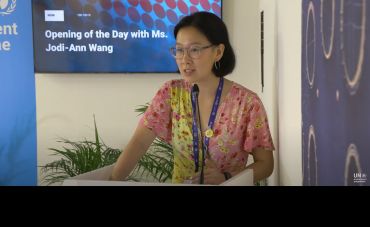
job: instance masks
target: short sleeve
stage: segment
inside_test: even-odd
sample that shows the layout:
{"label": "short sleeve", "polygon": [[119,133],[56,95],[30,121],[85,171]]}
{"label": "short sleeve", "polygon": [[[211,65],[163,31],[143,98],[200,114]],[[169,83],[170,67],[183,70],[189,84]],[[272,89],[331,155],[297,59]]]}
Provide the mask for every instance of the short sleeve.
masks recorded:
{"label": "short sleeve", "polygon": [[263,148],[269,150],[274,150],[274,147],[270,131],[266,112],[262,103],[258,96],[254,94],[250,101],[248,114],[247,121],[247,126],[245,139],[244,144],[244,151],[251,152],[255,148]]}
{"label": "short sleeve", "polygon": [[171,132],[172,128],[171,117],[171,104],[170,106],[171,83],[167,82],[159,89],[154,97],[139,123],[144,126],[153,131],[156,136],[170,144],[171,141]]}

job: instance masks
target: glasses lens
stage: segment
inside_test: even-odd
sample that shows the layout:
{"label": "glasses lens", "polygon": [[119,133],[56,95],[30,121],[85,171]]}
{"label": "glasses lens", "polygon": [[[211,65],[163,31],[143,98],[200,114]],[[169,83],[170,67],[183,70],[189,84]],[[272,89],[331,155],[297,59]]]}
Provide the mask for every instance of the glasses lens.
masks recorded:
{"label": "glasses lens", "polygon": [[170,52],[173,57],[176,57],[176,48],[172,47],[171,49],[170,47]]}
{"label": "glasses lens", "polygon": [[183,54],[183,50],[179,48],[173,47],[170,49],[170,51],[173,56],[173,57],[178,58],[182,58]]}
{"label": "glasses lens", "polygon": [[198,58],[199,58],[200,54],[200,48],[196,47],[193,47],[189,49],[189,53],[190,57],[195,59]]}

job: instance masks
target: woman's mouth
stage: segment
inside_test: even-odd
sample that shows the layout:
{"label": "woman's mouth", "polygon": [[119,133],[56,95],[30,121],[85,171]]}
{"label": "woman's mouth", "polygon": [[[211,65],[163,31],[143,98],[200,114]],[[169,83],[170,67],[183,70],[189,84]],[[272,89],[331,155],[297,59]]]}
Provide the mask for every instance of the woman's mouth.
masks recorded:
{"label": "woman's mouth", "polygon": [[193,69],[184,69],[183,71],[185,75],[189,76],[195,72],[195,70]]}

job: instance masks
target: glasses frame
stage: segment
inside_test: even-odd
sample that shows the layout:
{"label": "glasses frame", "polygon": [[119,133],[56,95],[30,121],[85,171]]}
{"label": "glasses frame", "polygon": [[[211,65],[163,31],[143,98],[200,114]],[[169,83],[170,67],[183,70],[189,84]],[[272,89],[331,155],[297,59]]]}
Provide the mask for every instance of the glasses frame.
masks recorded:
{"label": "glasses frame", "polygon": [[[192,57],[189,51],[192,47],[184,48],[180,48],[186,50],[186,54],[192,59],[199,59],[201,54],[201,50],[202,51],[211,47],[215,46],[214,44],[210,44],[202,47],[197,47],[198,49],[198,57]],[[185,51],[184,51],[182,56],[181,57],[177,57],[176,54],[174,54],[177,48],[175,47],[171,47],[170,50],[171,55],[176,59],[182,59],[185,55]]]}

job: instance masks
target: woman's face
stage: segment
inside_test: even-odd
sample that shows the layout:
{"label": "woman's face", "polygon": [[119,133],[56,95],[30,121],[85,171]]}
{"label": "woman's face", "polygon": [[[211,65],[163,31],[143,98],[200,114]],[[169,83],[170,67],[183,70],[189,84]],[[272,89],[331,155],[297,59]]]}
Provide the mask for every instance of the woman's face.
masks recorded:
{"label": "woman's face", "polygon": [[177,65],[181,74],[184,79],[191,83],[193,83],[206,80],[212,77],[216,77],[212,71],[212,68],[215,62],[221,59],[223,51],[223,45],[216,46],[211,44],[205,36],[194,27],[185,27],[180,29],[177,35],[176,46],[177,54],[184,55],[180,58],[176,58]]}

